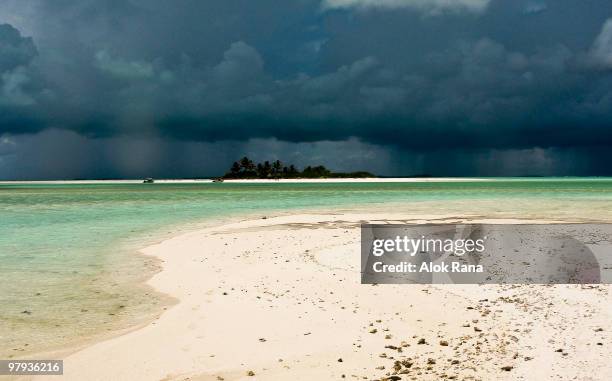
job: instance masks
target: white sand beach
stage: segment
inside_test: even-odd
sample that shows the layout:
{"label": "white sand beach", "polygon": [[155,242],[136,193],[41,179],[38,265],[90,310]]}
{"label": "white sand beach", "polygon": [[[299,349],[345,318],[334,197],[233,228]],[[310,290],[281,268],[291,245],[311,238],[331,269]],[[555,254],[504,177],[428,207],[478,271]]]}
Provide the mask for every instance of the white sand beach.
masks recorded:
{"label": "white sand beach", "polygon": [[609,285],[586,286],[360,285],[359,223],[367,221],[423,221],[424,217],[366,214],[301,214],[246,220],[184,234],[147,248],[142,252],[162,260],[163,270],[148,281],[152,287],[177,299],[157,320],[144,327],[93,345],[64,358],[64,376],[53,379],[72,380],[330,380],[350,379],[379,380],[392,375],[402,380],[571,380],[609,380],[612,376],[609,349],[611,344],[612,298]]}

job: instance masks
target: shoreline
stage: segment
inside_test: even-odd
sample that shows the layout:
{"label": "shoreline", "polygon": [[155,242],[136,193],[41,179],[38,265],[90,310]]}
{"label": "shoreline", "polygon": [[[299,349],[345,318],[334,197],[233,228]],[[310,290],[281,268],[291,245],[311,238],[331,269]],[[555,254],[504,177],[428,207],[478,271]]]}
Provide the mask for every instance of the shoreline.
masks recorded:
{"label": "shoreline", "polygon": [[[464,223],[468,222],[481,223],[521,223],[526,221],[530,223],[564,223],[559,220],[529,220],[510,217],[484,218],[474,215],[459,216],[455,214],[445,214],[425,215],[419,214],[407,215],[403,213],[390,214],[378,211],[370,205],[353,205],[343,209],[336,210],[332,213],[326,212],[319,208],[310,208],[291,210],[264,210],[247,213],[209,219],[195,222],[181,223],[159,227],[155,230],[148,233],[148,238],[137,239],[136,243],[132,242],[124,255],[141,257],[150,262],[153,269],[148,271],[137,279],[131,280],[129,287],[143,289],[154,294],[159,303],[155,303],[156,307],[151,307],[151,313],[146,316],[140,315],[131,318],[131,324],[120,324],[104,333],[95,335],[75,338],[72,342],[66,345],[28,352],[21,356],[16,356],[15,359],[52,358],[62,358],[87,348],[97,343],[112,339],[143,328],[155,321],[168,309],[180,302],[177,298],[154,287],[148,282],[159,273],[164,271],[163,260],[155,255],[146,254],[147,249],[184,236],[236,224],[247,224],[282,218],[290,219],[294,216],[315,216],[326,215],[332,219],[342,219],[343,213],[356,214],[380,217],[380,222],[386,223],[390,222],[397,223],[407,222],[420,224],[425,223]],[[572,223],[585,223],[577,220]]]}
{"label": "shoreline", "polygon": [[[64,345],[52,345],[21,354],[11,358],[22,360],[44,358],[54,358],[61,359],[97,343],[121,336],[147,326],[157,319],[167,310],[180,301],[171,295],[161,292],[148,283],[154,276],[163,271],[163,259],[143,253],[146,248],[160,244],[168,240],[215,226],[259,218],[257,213],[221,217],[193,222],[184,222],[161,226],[146,233],[142,233],[138,236],[126,239],[115,249],[123,252],[121,256],[137,257],[142,258],[147,265],[145,271],[124,285],[133,291],[137,289],[145,293],[152,293],[157,303],[149,305],[150,313],[137,315],[127,318],[130,322],[123,324],[118,324],[113,328],[98,334],[73,337],[70,342]],[[31,379],[24,376],[20,376],[16,380]],[[114,282],[114,278],[108,278],[107,281]],[[4,377],[0,376],[0,381]]]}
{"label": "shoreline", "polygon": [[[373,290],[365,286],[348,288],[334,281],[327,271],[342,272],[348,275],[353,271],[338,262],[338,252],[348,253],[346,247],[354,247],[356,226],[362,221],[408,221],[419,222],[425,219],[386,213],[319,214],[298,212],[292,214],[244,219],[182,233],[142,249],[141,253],[158,259],[163,268],[145,282],[158,292],[176,298],[177,303],[169,307],[149,323],[95,343],[70,354],[65,360],[66,375],[61,379],[81,379],[85,373],[89,379],[118,379],[213,380],[219,377],[229,380],[248,379],[247,370],[253,367],[258,379],[284,379],[289,376],[293,379],[330,379],[329,375],[347,371],[347,365],[357,366],[365,361],[373,365],[381,362],[376,351],[385,352],[385,340],[363,331],[378,320],[371,316],[373,311],[389,309],[387,301],[365,315],[355,310],[357,324],[353,324],[353,331],[338,328],[327,321],[331,315],[320,312],[321,304],[336,310],[335,314],[346,314],[345,308],[337,310],[337,304],[350,301],[360,303],[352,293],[358,289]],[[400,285],[397,289],[403,291],[414,301],[430,304],[433,298],[448,308],[464,312],[467,305],[474,304],[484,294],[481,287],[465,287],[417,286],[418,290]],[[318,302],[310,289],[302,289],[302,301],[275,305],[276,299],[285,299],[290,291],[266,290],[259,292],[262,288],[274,288],[274,283],[253,278],[249,271],[255,271],[261,276],[272,277],[296,289],[302,281],[309,284],[330,283],[331,293],[317,298],[328,298],[335,294],[345,296],[334,303]],[[296,314],[316,315],[319,342],[311,340],[303,343],[311,354],[297,348],[282,350],[285,346],[311,335],[295,331],[304,321],[295,319]],[[453,329],[444,334],[459,341],[455,318],[445,319],[436,327],[418,320],[424,332],[453,324]],[[327,348],[324,337],[331,335],[347,336],[349,331],[359,339],[344,337],[351,342],[340,348]],[[407,316],[397,321],[390,312],[386,319],[399,333],[411,327],[404,322],[415,310],[397,307]],[[300,269],[292,271],[294,278],[269,270],[295,260],[300,263]],[[137,360],[143,363],[143,373],[134,373],[129,356],[135,349]],[[369,370],[352,368],[371,378],[385,375],[373,367]],[[303,276],[307,274],[319,274],[318,282],[312,283],[308,277],[296,283],[295,276]],[[279,347],[270,352],[265,352],[265,342],[277,342]],[[241,322],[245,313],[258,323],[249,330],[249,322]],[[360,348],[380,347],[363,356],[364,350],[355,351],[356,341]],[[339,245],[320,248],[321,243],[340,239]],[[226,266],[236,271],[221,276],[219,266]],[[335,361],[332,349],[342,352],[343,362]],[[260,306],[262,297],[274,306],[268,310]],[[277,312],[293,325],[278,324]],[[442,313],[433,306],[428,310],[432,318]],[[380,301],[370,295],[366,304],[379,305]],[[487,293],[499,293],[502,286],[486,288]],[[508,328],[492,322],[490,330]],[[242,240],[254,243],[245,247],[234,242]],[[237,363],[231,359],[237,351],[242,360]],[[209,333],[210,323],[222,334]],[[300,242],[286,246],[288,237]],[[240,288],[230,286],[234,282],[241,282],[246,279]],[[259,299],[249,298],[248,293],[259,293]],[[254,262],[255,248],[263,250]],[[478,355],[465,361],[480,361]],[[348,243],[340,233],[352,237]],[[113,364],[114,368],[99,366],[103,364]],[[315,235],[323,239],[313,239],[307,235]],[[262,333],[250,332],[254,327]],[[480,305],[478,312],[488,308]],[[312,303],[305,307],[305,299]],[[492,368],[485,372],[499,372]],[[346,318],[356,319],[350,313]],[[490,218],[478,222],[491,222]],[[491,377],[499,373],[486,373]],[[279,242],[277,247],[270,242]]]}
{"label": "shoreline", "polygon": [[[148,283],[157,274],[163,271],[162,260],[156,257],[147,255],[138,250],[125,253],[125,255],[141,257],[148,263],[143,274],[127,283],[126,287],[144,294],[154,294],[154,298],[157,302],[147,306],[148,310],[147,313],[141,313],[125,318],[122,325],[119,321],[115,322],[116,326],[107,329],[96,334],[83,336],[75,336],[67,343],[63,345],[51,345],[46,348],[36,349],[23,355],[16,356],[11,359],[17,360],[40,359],[40,358],[63,359],[71,355],[87,348],[97,343],[113,339],[143,328],[147,326],[157,319],[168,309],[177,304],[179,300],[168,294],[160,292]],[[19,380],[27,380],[32,379],[27,376],[20,376],[12,379]],[[0,375],[0,380],[4,378]],[[108,281],[112,281],[111,277]]]}
{"label": "shoreline", "polygon": [[[223,183],[329,183],[400,183],[404,182],[408,183],[417,182],[460,182],[483,181],[490,181],[495,179],[475,178],[443,177],[442,178],[375,178],[299,178],[291,179],[287,178],[279,179],[224,179]],[[18,180],[10,181],[8,180],[0,181],[0,185],[24,185],[47,184],[51,185],[106,184],[143,184],[143,179],[114,179],[109,180]],[[155,179],[153,184],[199,184],[214,183],[214,178],[205,178],[201,179]]]}
{"label": "shoreline", "polygon": [[[221,183],[238,184],[242,183],[247,184],[251,183],[256,184],[261,183],[266,184],[289,183],[408,183],[453,182],[522,181],[573,181],[587,179],[591,181],[598,180],[612,180],[612,177],[605,177],[597,176],[595,177],[384,177],[362,178],[300,178],[292,179],[288,178],[278,179],[226,179]],[[84,185],[89,184],[142,184],[144,179],[110,179],[108,180],[0,180],[0,185],[76,185],[80,184]],[[153,184],[206,184],[215,182],[213,178],[204,178],[200,179],[155,179]]]}

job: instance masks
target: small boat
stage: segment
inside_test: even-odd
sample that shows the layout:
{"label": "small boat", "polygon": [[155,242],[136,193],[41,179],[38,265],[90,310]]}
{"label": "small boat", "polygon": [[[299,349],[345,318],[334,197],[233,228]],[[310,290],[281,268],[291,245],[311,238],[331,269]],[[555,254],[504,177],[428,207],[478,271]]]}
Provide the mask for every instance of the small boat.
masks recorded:
{"label": "small boat", "polygon": [[143,180],[143,183],[147,184],[151,184],[154,183],[154,179],[152,178],[147,178]]}
{"label": "small boat", "polygon": [[220,183],[224,181],[223,178],[216,178],[215,180],[214,178],[212,182],[215,183]]}

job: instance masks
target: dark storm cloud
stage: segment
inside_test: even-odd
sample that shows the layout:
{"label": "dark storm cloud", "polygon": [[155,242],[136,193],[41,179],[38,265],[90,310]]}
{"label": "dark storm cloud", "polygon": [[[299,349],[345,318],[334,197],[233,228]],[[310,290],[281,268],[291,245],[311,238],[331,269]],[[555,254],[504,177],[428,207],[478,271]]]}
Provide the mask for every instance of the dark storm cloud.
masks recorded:
{"label": "dark storm cloud", "polygon": [[174,139],[188,142],[247,141],[251,139],[274,139],[289,142],[344,141],[353,138],[393,150],[513,150],[581,148],[612,147],[612,5],[609,1],[545,0],[506,1],[470,0],[347,0],[251,1],[73,0],[4,0],[0,8],[0,42],[0,137],[56,129],[70,130],[90,139]]}
{"label": "dark storm cloud", "polygon": [[39,120],[35,116],[37,112],[36,107],[37,99],[41,94],[40,80],[30,68],[30,64],[37,54],[36,48],[31,38],[22,37],[18,30],[7,24],[1,24],[0,29],[0,131],[10,131],[29,132],[44,128],[44,122]]}
{"label": "dark storm cloud", "polygon": [[14,69],[19,66],[28,65],[37,53],[36,49],[31,38],[25,38],[20,35],[19,31],[9,25],[0,25],[0,48],[2,53],[0,56],[0,71],[5,72]]}

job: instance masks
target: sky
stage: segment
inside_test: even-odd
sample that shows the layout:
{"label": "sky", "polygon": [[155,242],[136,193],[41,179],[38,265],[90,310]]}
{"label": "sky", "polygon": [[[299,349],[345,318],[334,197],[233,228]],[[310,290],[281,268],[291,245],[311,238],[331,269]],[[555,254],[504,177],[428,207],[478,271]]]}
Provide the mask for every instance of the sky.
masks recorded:
{"label": "sky", "polygon": [[367,170],[383,176],[431,175],[436,176],[573,176],[612,175],[612,3],[608,0],[216,0],[1,0],[0,5],[0,179],[155,178],[207,177],[223,174],[234,160],[246,155],[257,161],[278,159],[299,166],[323,164],[336,171]]}

